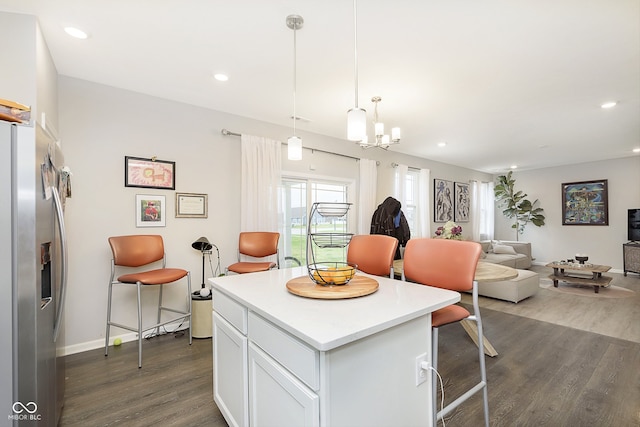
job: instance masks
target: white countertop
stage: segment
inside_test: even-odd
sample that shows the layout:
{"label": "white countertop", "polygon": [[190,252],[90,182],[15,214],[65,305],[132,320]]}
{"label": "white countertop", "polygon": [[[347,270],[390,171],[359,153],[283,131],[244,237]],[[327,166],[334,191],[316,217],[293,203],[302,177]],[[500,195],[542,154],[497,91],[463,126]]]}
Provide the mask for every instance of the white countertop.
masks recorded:
{"label": "white countertop", "polygon": [[291,279],[308,274],[305,267],[277,269],[264,272],[211,278],[207,279],[213,287],[320,351],[326,351],[422,316],[459,301],[460,293],[392,279],[358,273],[373,278],[379,282],[379,289],[373,294],[356,298],[336,300],[328,300],[305,298],[291,294],[286,288],[286,283]]}

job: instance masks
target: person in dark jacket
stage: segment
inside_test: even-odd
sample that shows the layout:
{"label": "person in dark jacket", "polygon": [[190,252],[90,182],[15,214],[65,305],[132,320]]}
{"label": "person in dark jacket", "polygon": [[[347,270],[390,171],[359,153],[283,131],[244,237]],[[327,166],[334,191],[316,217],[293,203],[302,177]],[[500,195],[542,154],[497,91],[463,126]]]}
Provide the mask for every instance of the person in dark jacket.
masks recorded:
{"label": "person in dark jacket", "polygon": [[388,235],[397,238],[399,243],[394,259],[401,259],[400,246],[404,247],[411,237],[408,223],[401,209],[401,202],[392,197],[387,197],[376,209],[372,217],[370,234],[377,234]]}

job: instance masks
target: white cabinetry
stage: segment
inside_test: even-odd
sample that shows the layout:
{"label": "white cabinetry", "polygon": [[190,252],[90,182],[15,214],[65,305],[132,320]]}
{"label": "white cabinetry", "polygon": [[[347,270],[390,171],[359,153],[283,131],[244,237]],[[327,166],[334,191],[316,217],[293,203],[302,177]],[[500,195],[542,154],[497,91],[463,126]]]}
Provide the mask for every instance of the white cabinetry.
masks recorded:
{"label": "white cabinetry", "polygon": [[315,427],[319,426],[319,397],[281,365],[251,342],[249,348],[249,374],[250,382],[249,391],[250,413],[250,426],[270,426]]}
{"label": "white cabinetry", "polygon": [[[249,426],[249,417],[247,396],[248,384],[248,351],[246,331],[242,331],[242,321],[234,325],[226,320],[221,315],[214,311],[213,316],[213,358],[215,362],[213,372],[213,386],[214,400],[230,426],[234,427]],[[221,307],[221,312],[229,314],[225,309],[229,304],[236,304],[220,293],[214,293],[216,308]]]}

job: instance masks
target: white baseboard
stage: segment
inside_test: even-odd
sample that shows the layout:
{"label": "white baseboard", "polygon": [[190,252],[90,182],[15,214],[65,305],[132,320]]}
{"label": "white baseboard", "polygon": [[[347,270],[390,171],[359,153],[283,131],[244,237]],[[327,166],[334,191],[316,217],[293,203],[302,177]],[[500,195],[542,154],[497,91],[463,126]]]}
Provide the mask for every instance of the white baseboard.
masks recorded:
{"label": "white baseboard", "polygon": [[[63,347],[60,355],[65,356],[92,350],[99,348],[104,348],[105,341],[103,336],[101,339],[76,344]],[[129,332],[121,335],[111,335],[110,338],[109,346],[113,346],[113,341],[117,338],[121,338],[122,343],[134,341],[137,341],[139,335],[135,332]],[[170,331],[184,330],[189,328],[189,323],[177,322],[164,325]],[[179,329],[176,329],[181,326],[183,326]]]}

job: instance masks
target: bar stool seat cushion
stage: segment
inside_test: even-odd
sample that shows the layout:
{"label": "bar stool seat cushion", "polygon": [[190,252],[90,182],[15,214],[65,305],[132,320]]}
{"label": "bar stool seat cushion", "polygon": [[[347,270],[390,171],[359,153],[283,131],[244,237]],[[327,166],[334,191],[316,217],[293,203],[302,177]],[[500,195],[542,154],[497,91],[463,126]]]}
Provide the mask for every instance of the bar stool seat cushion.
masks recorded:
{"label": "bar stool seat cushion", "polygon": [[456,305],[451,305],[436,311],[432,313],[432,327],[438,327],[452,323],[458,322],[470,316],[470,312],[463,307]]}
{"label": "bar stool seat cushion", "polygon": [[142,272],[126,274],[118,277],[118,281],[125,283],[135,283],[139,282],[145,285],[155,285],[171,283],[184,277],[188,274],[187,270],[175,268],[162,268],[164,269],[159,269]]}
{"label": "bar stool seat cushion", "polygon": [[226,269],[235,273],[242,274],[262,271],[266,271],[276,267],[276,263],[272,262],[238,262],[231,265]]}

